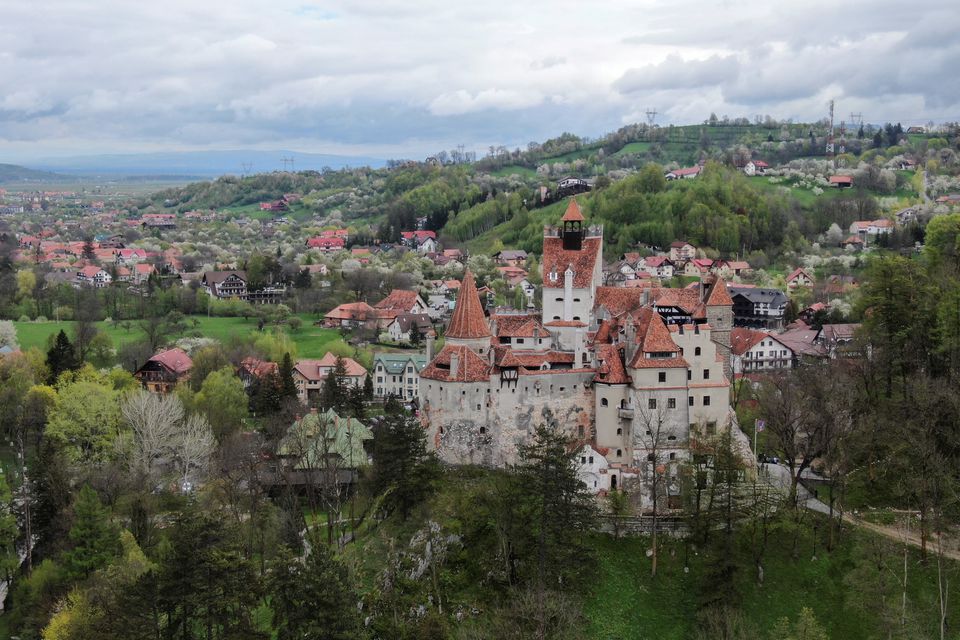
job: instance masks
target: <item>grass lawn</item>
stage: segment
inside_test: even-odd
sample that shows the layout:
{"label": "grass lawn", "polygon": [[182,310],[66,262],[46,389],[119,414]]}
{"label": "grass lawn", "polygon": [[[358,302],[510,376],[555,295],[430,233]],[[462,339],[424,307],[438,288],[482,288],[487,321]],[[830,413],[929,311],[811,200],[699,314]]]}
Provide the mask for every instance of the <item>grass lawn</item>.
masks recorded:
{"label": "grass lawn", "polygon": [[614,154],[613,157],[618,157],[630,154],[641,154],[647,152],[651,146],[651,143],[647,142],[632,142],[627,144]]}
{"label": "grass lawn", "polygon": [[[257,331],[256,320],[232,317],[191,316],[187,318],[188,328],[181,336],[199,335],[224,342],[233,337],[247,335]],[[338,330],[322,328],[313,325],[314,317],[309,314],[299,314],[304,323],[300,331],[292,332],[285,328],[297,347],[298,358],[321,358],[333,345],[344,344]],[[18,322],[15,325],[21,347],[25,349],[33,347],[46,351],[49,337],[62,330],[72,337],[74,321],[54,322]],[[143,338],[143,332],[136,321],[130,321],[129,328],[125,328],[125,322],[118,325],[105,322],[98,322],[97,327],[108,335],[116,348],[125,343],[136,341]]]}
{"label": "grass lawn", "polygon": [[511,175],[516,174],[523,178],[536,178],[537,174],[535,170],[530,168],[516,165],[509,165],[501,168],[495,171],[491,172],[491,175],[502,177],[507,177]]}

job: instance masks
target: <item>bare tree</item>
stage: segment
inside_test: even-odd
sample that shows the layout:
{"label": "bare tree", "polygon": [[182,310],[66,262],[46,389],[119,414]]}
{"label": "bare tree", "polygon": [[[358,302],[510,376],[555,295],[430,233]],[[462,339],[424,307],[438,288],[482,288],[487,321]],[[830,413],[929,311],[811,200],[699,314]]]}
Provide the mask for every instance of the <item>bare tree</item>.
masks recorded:
{"label": "bare tree", "polygon": [[160,471],[158,467],[164,462],[184,418],[184,406],[177,396],[165,396],[141,390],[129,395],[122,404],[121,411],[123,418],[129,425],[133,434],[132,446],[130,453],[130,464],[133,470],[150,480],[154,479]]}
{"label": "bare tree", "polygon": [[194,413],[182,422],[173,440],[173,459],[181,481],[181,487],[186,487],[195,474],[199,475],[204,471],[216,447],[216,442],[210,424],[202,414]]}
{"label": "bare tree", "polygon": [[651,503],[652,526],[651,543],[652,553],[651,575],[655,577],[657,573],[658,549],[658,517],[661,506],[661,496],[666,496],[667,468],[664,449],[668,435],[665,423],[665,408],[658,405],[658,399],[649,398],[647,407],[636,407],[639,420],[639,428],[634,436],[637,449],[641,449],[641,455],[645,454],[646,460],[641,462],[645,487]]}

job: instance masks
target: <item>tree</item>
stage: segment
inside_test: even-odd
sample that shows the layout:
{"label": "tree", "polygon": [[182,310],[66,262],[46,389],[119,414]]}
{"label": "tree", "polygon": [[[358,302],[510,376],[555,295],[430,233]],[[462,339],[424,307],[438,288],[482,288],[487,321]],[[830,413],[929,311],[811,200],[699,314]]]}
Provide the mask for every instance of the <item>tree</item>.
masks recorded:
{"label": "tree", "polygon": [[13,495],[5,476],[0,473],[0,573],[8,584],[19,567],[20,560],[16,543],[18,538],[18,529],[16,516],[14,509]]}
{"label": "tree", "polygon": [[55,402],[49,414],[45,436],[63,451],[71,461],[85,464],[98,463],[105,460],[119,431],[120,421],[119,394],[106,380],[99,377],[92,377],[88,374],[86,378],[71,380],[61,380]]}
{"label": "tree", "polygon": [[94,571],[106,566],[119,552],[119,531],[110,520],[109,512],[101,503],[95,491],[88,485],[84,485],[77,497],[74,507],[74,522],[68,535],[73,547],[63,554],[63,564],[68,576],[74,579],[84,578]]}
{"label": "tree", "polygon": [[0,323],[0,347],[6,346],[18,351],[19,345],[17,338],[17,331],[12,321],[6,320],[2,320]]}
{"label": "tree", "polygon": [[596,507],[592,497],[578,477],[573,456],[566,450],[567,440],[560,434],[542,425],[537,428],[533,441],[519,447],[518,479],[522,488],[522,499],[536,559],[534,586],[537,596],[537,637],[545,637],[547,621],[544,615],[546,611],[547,590],[555,588],[562,590],[587,577],[584,568],[590,566],[588,549],[583,543],[582,536],[594,527],[596,519]]}
{"label": "tree", "polygon": [[204,382],[194,399],[195,406],[200,411],[205,414],[219,441],[227,435],[241,428],[243,419],[247,416],[248,399],[242,383],[235,375],[231,367],[225,367],[210,374]]}
{"label": "tree", "polygon": [[78,365],[73,346],[66,334],[63,330],[60,330],[56,337],[54,344],[47,352],[47,364],[50,371],[50,384],[55,383],[60,374],[66,371],[78,369]]}
{"label": "tree", "polygon": [[278,370],[280,380],[280,394],[281,398],[289,398],[294,399],[298,397],[297,388],[293,376],[293,372],[294,368],[291,356],[289,352],[285,352]]}
{"label": "tree", "polygon": [[288,548],[283,547],[271,565],[267,590],[271,597],[271,607],[277,640],[291,640],[305,638],[323,638],[331,640],[348,640],[360,637],[358,616],[356,607],[357,595],[344,566],[335,559],[327,547],[315,542],[305,560],[295,557]]}
{"label": "tree", "polygon": [[770,635],[771,640],[829,640],[828,635],[816,618],[812,610],[803,606],[797,619],[791,624],[788,618],[782,618],[778,621]]}
{"label": "tree", "polygon": [[374,430],[374,448],[371,478],[374,494],[383,495],[383,506],[387,513],[399,512],[401,519],[406,520],[411,510],[432,492],[439,470],[435,456],[427,452],[424,428],[415,419],[401,413],[387,414]]}
{"label": "tree", "polygon": [[363,392],[363,396],[364,400],[368,401],[372,401],[374,397],[374,391],[373,376],[369,374],[364,378]]}
{"label": "tree", "polygon": [[192,364],[189,383],[191,388],[195,391],[200,391],[203,383],[209,374],[213,372],[229,366],[230,362],[222,347],[216,345],[200,348],[191,356]]}

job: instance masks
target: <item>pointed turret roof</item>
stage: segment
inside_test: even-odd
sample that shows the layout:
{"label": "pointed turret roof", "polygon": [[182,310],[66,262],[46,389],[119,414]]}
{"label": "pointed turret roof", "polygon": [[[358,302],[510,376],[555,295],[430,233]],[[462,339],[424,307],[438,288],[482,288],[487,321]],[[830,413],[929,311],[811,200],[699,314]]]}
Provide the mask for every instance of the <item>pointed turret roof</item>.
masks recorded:
{"label": "pointed turret roof", "polygon": [[465,274],[457,299],[452,318],[446,332],[446,338],[463,339],[485,338],[491,336],[481,305],[474,279],[472,273],[468,270]]}
{"label": "pointed turret roof", "polygon": [[583,222],[585,219],[579,206],[575,198],[571,198],[565,213],[561,219],[562,222],[577,222],[575,221]]}
{"label": "pointed turret roof", "polygon": [[721,277],[715,277],[706,299],[706,306],[725,306],[732,305],[733,301],[728,292],[726,283]]}

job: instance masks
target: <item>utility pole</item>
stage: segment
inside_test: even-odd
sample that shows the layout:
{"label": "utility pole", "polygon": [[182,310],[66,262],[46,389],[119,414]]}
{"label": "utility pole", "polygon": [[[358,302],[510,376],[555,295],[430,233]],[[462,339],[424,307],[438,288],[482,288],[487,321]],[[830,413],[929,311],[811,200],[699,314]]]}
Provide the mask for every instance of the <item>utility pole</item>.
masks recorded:
{"label": "utility pole", "polygon": [[253,166],[253,163],[249,163],[245,162],[241,164],[242,169],[242,173],[241,177],[245,177],[251,170]]}
{"label": "utility pole", "polygon": [[282,161],[284,167],[284,171],[295,171],[295,161],[294,157],[290,156],[291,157],[285,157],[281,158],[281,163]]}
{"label": "utility pole", "polygon": [[829,100],[829,129],[827,135],[827,139],[825,148],[825,152],[828,159],[832,161],[835,159],[834,150],[834,100]]}
{"label": "utility pole", "polygon": [[655,120],[658,113],[655,108],[648,108],[645,113],[647,118],[648,124],[652,128],[655,124]]}

